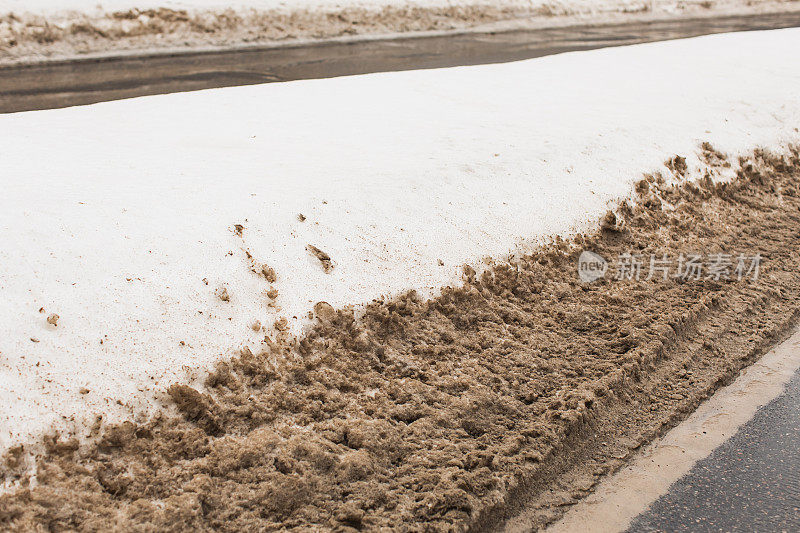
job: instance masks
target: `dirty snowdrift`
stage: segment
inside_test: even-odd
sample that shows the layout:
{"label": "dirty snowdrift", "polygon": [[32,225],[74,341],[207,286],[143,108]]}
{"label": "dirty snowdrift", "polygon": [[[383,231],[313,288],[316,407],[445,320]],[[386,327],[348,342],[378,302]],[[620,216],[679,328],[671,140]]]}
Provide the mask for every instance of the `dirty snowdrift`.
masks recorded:
{"label": "dirty snowdrift", "polygon": [[435,0],[400,1],[390,0],[307,0],[289,3],[276,0],[243,0],[230,4],[214,0],[107,0],[99,1],[8,0],[0,6],[0,63],[30,62],[48,58],[62,58],[91,53],[111,53],[130,50],[242,45],[361,35],[383,35],[404,32],[420,32],[475,28],[498,30],[520,27],[528,28],[672,18],[782,12],[800,9],[796,2],[785,0],[754,2],[746,0],[505,0],[498,2]]}
{"label": "dirty snowdrift", "polygon": [[[13,529],[146,530],[395,530],[460,531],[495,526],[526,500],[541,505],[535,526],[544,526],[636,447],[653,438],[761,354],[797,320],[800,291],[800,151],[796,146],[771,154],[760,150],[736,162],[705,142],[703,176],[695,185],[681,157],[671,159],[669,173],[648,174],[636,185],[637,197],[618,206],[616,215],[605,217],[603,229],[551,244],[512,261],[497,263],[480,275],[465,267],[465,284],[426,301],[413,293],[370,305],[359,320],[350,311],[322,313],[318,324],[301,341],[278,341],[255,354],[249,350],[221,365],[206,379],[207,394],[181,384],[167,389],[179,413],[164,412],[147,424],[124,423],[103,433],[98,443],[80,451],[76,439],[52,439],[35,464],[20,446],[6,456],[4,474],[21,488],[0,499],[0,525]],[[577,281],[575,266],[581,249],[590,249],[610,258],[631,252],[674,256],[698,251],[761,254],[765,260],[758,278],[609,280],[586,284]],[[606,454],[590,463],[578,460],[587,446]],[[555,474],[578,466],[567,484]],[[737,171],[733,181],[724,179],[730,169]]]}
{"label": "dirty snowdrift", "polygon": [[662,169],[666,154],[686,154],[690,168],[700,165],[697,145],[703,138],[732,156],[755,145],[774,146],[797,139],[800,120],[800,67],[790,54],[800,43],[800,30],[711,37],[567,55],[508,64],[361,76],[143,98],[79,108],[0,116],[4,194],[0,211],[0,389],[3,450],[54,430],[84,438],[106,422],[145,419],[171,382],[201,383],[208,368],[247,346],[257,353],[270,343],[301,331],[311,312],[360,304],[416,288],[422,298],[436,295],[440,287],[459,283],[464,263],[480,269],[483,257],[502,258],[530,251],[540,238],[591,229],[610,203],[629,193],[643,171]]}

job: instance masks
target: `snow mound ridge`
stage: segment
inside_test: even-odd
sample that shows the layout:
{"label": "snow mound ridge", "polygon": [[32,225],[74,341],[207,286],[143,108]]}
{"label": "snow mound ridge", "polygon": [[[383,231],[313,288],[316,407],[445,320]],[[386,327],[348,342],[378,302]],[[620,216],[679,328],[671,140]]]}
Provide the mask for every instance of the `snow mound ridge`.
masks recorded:
{"label": "snow mound ridge", "polygon": [[84,437],[97,422],[143,417],[154,407],[154,394],[174,382],[193,383],[205,369],[241,350],[302,331],[316,307],[318,314],[415,289],[423,298],[460,281],[465,263],[480,271],[483,257],[503,258],[529,249],[545,238],[593,229],[612,202],[629,194],[643,171],[664,169],[666,157],[682,154],[690,174],[700,167],[699,142],[704,140],[733,157],[755,146],[775,146],[800,140],[800,66],[791,53],[800,46],[800,29],[717,36],[564,55],[506,64],[379,74],[174,94],[65,109],[0,116],[0,161],[4,193],[0,199],[0,441],[2,448],[56,428]]}

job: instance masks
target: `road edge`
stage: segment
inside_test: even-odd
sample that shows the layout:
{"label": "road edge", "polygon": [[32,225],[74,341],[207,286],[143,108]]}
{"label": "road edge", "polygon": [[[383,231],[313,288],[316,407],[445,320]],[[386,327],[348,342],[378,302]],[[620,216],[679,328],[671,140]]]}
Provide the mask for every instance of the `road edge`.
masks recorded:
{"label": "road edge", "polygon": [[567,512],[564,517],[546,530],[552,533],[585,530],[590,523],[592,530],[600,532],[624,531],[633,520],[659,498],[668,492],[670,486],[690,471],[693,466],[735,435],[738,430],[753,418],[760,409],[781,395],[792,378],[800,367],[800,329],[795,327],[793,332],[752,365],[744,369],[733,383],[720,389],[685,420],[640,452],[630,463],[599,483],[595,491]]}

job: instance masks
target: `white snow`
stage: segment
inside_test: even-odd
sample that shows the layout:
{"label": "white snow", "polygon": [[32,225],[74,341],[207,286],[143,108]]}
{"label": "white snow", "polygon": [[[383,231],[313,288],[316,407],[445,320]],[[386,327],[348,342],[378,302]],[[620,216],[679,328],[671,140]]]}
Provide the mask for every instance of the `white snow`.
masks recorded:
{"label": "white snow", "polygon": [[[462,263],[478,264],[484,256],[501,257],[544,236],[591,229],[612,200],[629,193],[632,183],[674,154],[692,156],[704,139],[730,153],[799,140],[800,112],[800,29],[726,35],[569,54],[506,64],[380,74],[234,88],[135,99],[74,108],[0,116],[0,447],[29,440],[52,428],[84,432],[97,412],[112,420],[144,414],[153,406],[153,394],[175,380],[190,380],[190,368],[206,368],[244,345],[256,346],[264,336],[249,329],[254,319],[268,325],[285,316],[297,332],[315,301],[343,307],[414,288],[430,295],[443,285],[458,283]],[[279,310],[269,307],[268,282],[250,271],[244,248],[276,270]],[[328,275],[305,247],[310,243],[329,253],[336,265]],[[214,291],[227,286],[231,302],[220,301]],[[52,312],[61,316],[56,327],[45,321]],[[234,234],[234,224],[244,225],[243,238]]]}

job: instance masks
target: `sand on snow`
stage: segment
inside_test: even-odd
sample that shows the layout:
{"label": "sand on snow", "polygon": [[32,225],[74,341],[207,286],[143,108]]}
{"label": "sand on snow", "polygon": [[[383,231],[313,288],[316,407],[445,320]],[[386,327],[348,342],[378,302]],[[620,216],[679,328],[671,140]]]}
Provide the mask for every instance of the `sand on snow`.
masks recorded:
{"label": "sand on snow", "polygon": [[[800,29],[727,35],[570,54],[506,64],[359,76],[156,96],[75,108],[0,116],[0,161],[4,194],[0,200],[0,420],[2,449],[53,429],[83,433],[99,413],[108,421],[145,415],[155,404],[153,394],[173,381],[190,382],[205,368],[246,346],[257,347],[269,336],[301,330],[318,301],[340,308],[414,288],[431,295],[444,285],[459,283],[463,263],[479,267],[484,256],[499,258],[529,247],[543,237],[593,228],[611,201],[627,194],[643,171],[660,168],[668,155],[685,154],[692,166],[700,139],[732,155],[755,146],[797,141],[800,118],[800,66],[791,53],[800,45]],[[275,271],[274,284],[264,273],[263,264]],[[327,266],[315,249],[330,257]],[[46,319],[58,313],[56,326]]]}

